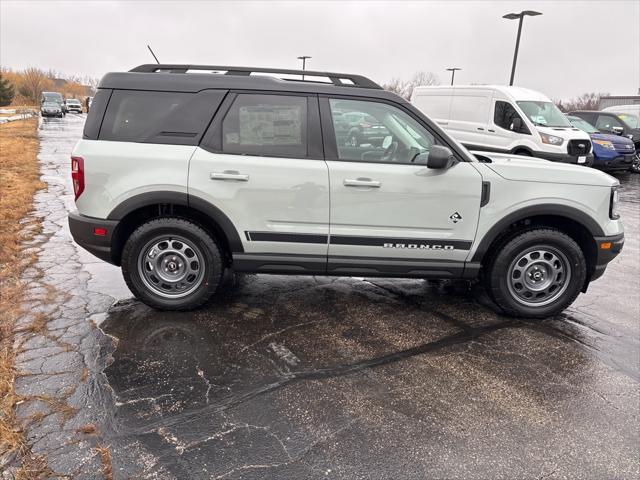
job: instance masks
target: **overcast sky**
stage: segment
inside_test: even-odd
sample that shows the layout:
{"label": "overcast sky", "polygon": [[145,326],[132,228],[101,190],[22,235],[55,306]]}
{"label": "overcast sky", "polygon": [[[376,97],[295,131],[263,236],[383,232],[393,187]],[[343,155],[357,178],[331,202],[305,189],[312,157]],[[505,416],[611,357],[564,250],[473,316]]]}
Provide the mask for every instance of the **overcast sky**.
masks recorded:
{"label": "overcast sky", "polygon": [[446,67],[462,67],[456,75],[456,84],[475,83],[508,84],[518,21],[501,19],[503,14],[528,9],[540,10],[542,16],[525,18],[515,84],[542,91],[551,97],[565,99],[589,91],[636,95],[640,86],[640,0],[601,1],[456,1],[298,2],[131,1],[123,2],[79,1],[22,1],[0,0],[0,64],[14,68],[33,66],[75,74],[101,77],[105,72],[127,70],[139,64],[153,61],[145,45],[150,43],[161,62],[299,68],[298,55],[311,55],[306,68],[363,74],[381,83],[394,77],[407,78],[419,70],[435,72],[443,83],[450,81]]}

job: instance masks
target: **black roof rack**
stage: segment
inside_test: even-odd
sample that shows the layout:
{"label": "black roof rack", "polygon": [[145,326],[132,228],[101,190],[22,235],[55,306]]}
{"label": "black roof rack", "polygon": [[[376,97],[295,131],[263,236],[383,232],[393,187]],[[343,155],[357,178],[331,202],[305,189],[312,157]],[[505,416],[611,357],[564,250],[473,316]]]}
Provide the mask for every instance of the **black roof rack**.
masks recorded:
{"label": "black roof rack", "polygon": [[346,86],[377,89],[382,89],[382,87],[368,78],[360,75],[304,70],[238,67],[228,66],[194,65],[176,64],[144,64],[134,68],[129,72],[160,73],[187,73],[192,70],[198,70],[214,72],[227,75],[248,76],[254,73],[276,74],[273,76],[284,75],[297,75],[303,77],[299,79],[291,79],[283,78],[283,80],[301,81],[317,83],[329,83],[320,81],[316,79],[308,79],[305,77],[321,77],[328,78],[333,85],[340,86]]}

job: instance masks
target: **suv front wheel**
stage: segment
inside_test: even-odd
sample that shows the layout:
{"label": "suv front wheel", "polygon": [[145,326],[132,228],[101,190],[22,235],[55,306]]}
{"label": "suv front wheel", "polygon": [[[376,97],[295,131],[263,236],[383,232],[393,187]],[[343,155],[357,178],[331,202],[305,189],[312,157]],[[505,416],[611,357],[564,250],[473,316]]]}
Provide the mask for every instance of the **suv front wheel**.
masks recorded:
{"label": "suv front wheel", "polygon": [[536,228],[519,234],[499,246],[498,251],[489,263],[485,278],[488,293],[499,307],[507,314],[520,317],[543,318],[557,314],[570,305],[579,294],[586,277],[586,263],[582,251],[575,241],[565,234],[557,230],[549,228]]}
{"label": "suv front wheel", "polygon": [[210,299],[217,289],[224,269],[219,248],[214,239],[201,227],[187,220],[176,218],[158,218],[141,225],[131,234],[124,247],[122,255],[122,272],[126,283],[135,296],[150,307],[166,310],[190,310],[200,306]]}

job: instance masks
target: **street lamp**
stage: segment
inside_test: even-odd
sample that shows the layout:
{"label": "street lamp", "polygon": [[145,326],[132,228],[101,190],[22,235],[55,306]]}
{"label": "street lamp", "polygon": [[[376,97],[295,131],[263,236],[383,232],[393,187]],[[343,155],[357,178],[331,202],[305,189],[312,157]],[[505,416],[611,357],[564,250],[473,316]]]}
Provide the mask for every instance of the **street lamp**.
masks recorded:
{"label": "street lamp", "polygon": [[512,86],[514,81],[515,71],[518,53],[520,40],[523,21],[524,16],[535,16],[542,15],[542,13],[534,11],[527,10],[519,13],[510,13],[503,16],[503,18],[512,20],[519,19],[519,23],[516,43],[511,74],[510,81],[509,85]]}
{"label": "street lamp", "polygon": [[[313,57],[309,56],[303,55],[305,56],[298,56],[297,59],[302,60],[302,69],[304,72],[306,65],[306,60],[311,58]],[[304,80],[304,73],[302,76],[302,80]]]}
{"label": "street lamp", "polygon": [[450,71],[451,71],[451,84],[453,87],[454,81],[455,71],[462,70],[461,68],[454,67],[452,68],[448,68],[445,70]]}

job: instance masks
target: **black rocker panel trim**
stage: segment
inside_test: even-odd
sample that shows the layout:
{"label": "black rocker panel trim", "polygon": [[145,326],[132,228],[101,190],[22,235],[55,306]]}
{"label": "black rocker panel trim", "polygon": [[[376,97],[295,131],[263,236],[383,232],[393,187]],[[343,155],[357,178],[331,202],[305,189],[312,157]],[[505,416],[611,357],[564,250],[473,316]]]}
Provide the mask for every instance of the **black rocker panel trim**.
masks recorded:
{"label": "black rocker panel trim", "polygon": [[233,270],[240,272],[282,274],[302,274],[311,275],[389,277],[410,278],[471,278],[476,276],[478,269],[472,268],[466,273],[465,262],[457,261],[393,258],[395,259],[385,259],[366,257],[331,256],[317,255],[251,253],[233,253]]}

